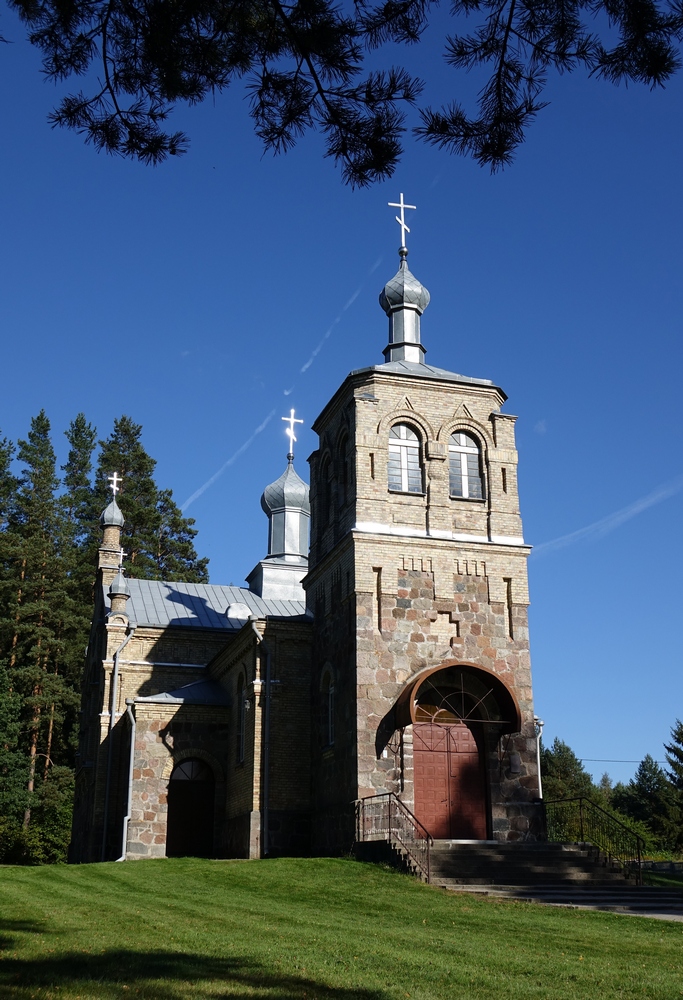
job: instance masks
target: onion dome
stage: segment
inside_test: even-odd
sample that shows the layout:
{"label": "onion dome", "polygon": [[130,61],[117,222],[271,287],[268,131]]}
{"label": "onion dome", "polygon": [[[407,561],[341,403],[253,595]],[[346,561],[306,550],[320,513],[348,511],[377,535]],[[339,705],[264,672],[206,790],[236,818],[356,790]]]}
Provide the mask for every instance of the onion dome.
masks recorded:
{"label": "onion dome", "polygon": [[108,591],[110,597],[118,597],[116,596],[130,597],[130,589],[121,567],[119,570],[116,576],[113,580]]}
{"label": "onion dome", "polygon": [[266,487],[261,498],[261,507],[269,517],[285,509],[296,509],[310,516],[309,487],[298,475],[294,469],[291,459],[284,473],[274,482]]}
{"label": "onion dome", "polygon": [[421,315],[430,303],[430,293],[412,273],[407,266],[407,249],[402,247],[400,251],[401,261],[397,274],[386,284],[379,297],[379,301],[382,308],[388,316],[394,310],[408,307],[417,310]]}
{"label": "onion dome", "polygon": [[405,361],[422,363],[426,352],[420,341],[420,317],[430,303],[430,293],[411,272],[407,265],[408,249],[403,245],[399,250],[401,260],[398,272],[385,286],[379,297],[380,305],[389,318],[389,343],[383,352],[387,362],[396,361]]}
{"label": "onion dome", "polygon": [[121,528],[125,524],[123,515],[114,498],[101,515],[100,522],[103,527],[115,526]]}

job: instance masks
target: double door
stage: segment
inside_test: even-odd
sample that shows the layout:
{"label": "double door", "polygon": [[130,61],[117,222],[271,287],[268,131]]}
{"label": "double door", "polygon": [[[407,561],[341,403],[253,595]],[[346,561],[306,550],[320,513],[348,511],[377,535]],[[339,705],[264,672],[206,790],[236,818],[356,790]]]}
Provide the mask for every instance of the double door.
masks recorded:
{"label": "double door", "polygon": [[413,728],[415,815],[435,839],[462,839],[483,840],[487,838],[487,808],[485,774],[483,756],[470,729],[462,724],[415,723]]}

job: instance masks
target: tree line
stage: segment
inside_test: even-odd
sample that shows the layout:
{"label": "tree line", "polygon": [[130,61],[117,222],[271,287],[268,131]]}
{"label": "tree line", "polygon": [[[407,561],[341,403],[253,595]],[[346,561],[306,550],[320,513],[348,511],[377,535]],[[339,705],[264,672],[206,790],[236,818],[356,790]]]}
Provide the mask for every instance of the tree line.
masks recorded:
{"label": "tree line", "polygon": [[88,639],[96,578],[97,549],[101,543],[100,515],[112,498],[106,478],[115,470],[124,478],[117,499],[126,520],[122,535],[126,574],[138,578],[208,582],[207,559],[196,556],[194,520],[183,516],[170,491],[158,488],[154,476],[156,461],[148,455],[141,442],[142,428],[125,415],[116,420],[108,437],[98,441],[97,431],[81,412],[65,431],[69,448],[66,463],[58,469],[48,416],[42,411],[32,420],[25,440],[0,439],[0,862],[41,863],[65,860],[70,837],[75,758],[78,741],[81,676]]}
{"label": "tree line", "polygon": [[671,731],[671,741],[664,745],[666,764],[665,769],[649,754],[644,757],[630,782],[613,784],[606,772],[596,785],[580,760],[566,743],[556,738],[551,747],[541,747],[541,765],[544,799],[548,801],[583,796],[590,798],[643,838],[648,854],[683,854],[683,722],[677,720]]}

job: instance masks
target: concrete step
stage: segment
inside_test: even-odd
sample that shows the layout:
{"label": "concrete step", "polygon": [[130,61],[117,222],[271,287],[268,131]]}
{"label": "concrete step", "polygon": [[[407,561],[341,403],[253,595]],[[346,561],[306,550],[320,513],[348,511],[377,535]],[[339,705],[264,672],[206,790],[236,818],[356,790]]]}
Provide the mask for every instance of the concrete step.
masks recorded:
{"label": "concrete step", "polygon": [[449,892],[483,895],[487,897],[533,902],[546,905],[605,911],[683,921],[683,893],[651,887],[621,886],[602,887],[594,885],[587,887],[571,887],[564,885],[548,885],[531,887],[527,885],[489,886],[444,884],[435,880],[435,885],[440,885]]}

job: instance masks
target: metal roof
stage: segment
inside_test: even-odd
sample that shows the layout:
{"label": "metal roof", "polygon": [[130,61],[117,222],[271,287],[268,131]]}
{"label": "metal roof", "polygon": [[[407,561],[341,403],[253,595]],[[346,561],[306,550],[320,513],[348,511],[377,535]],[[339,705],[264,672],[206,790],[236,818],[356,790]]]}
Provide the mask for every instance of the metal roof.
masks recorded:
{"label": "metal roof", "polygon": [[178,689],[168,692],[164,692],[154,695],[134,698],[135,703],[205,705],[214,705],[229,706],[232,702],[226,690],[218,683],[212,680],[201,680],[185,685]]}
{"label": "metal roof", "polygon": [[[306,616],[305,601],[263,599],[245,588],[217,585],[128,579],[130,597],[125,610],[132,624],[167,627],[172,626],[219,629],[225,631],[237,631],[244,626],[245,618],[228,619],[225,612],[230,604],[245,604],[253,614],[260,618],[269,617],[293,618]],[[109,606],[108,594],[104,591],[105,605]]]}
{"label": "metal roof", "polygon": [[309,487],[299,476],[294,468],[292,459],[283,474],[274,482],[266,487],[261,499],[261,507],[267,515],[286,508],[297,508],[310,515]]}
{"label": "metal roof", "polygon": [[357,369],[351,372],[351,376],[373,371],[409,375],[415,377],[440,379],[457,382],[490,386],[495,384],[490,380],[471,377],[458,374],[423,363],[411,362],[403,361],[393,361],[382,364]]}

